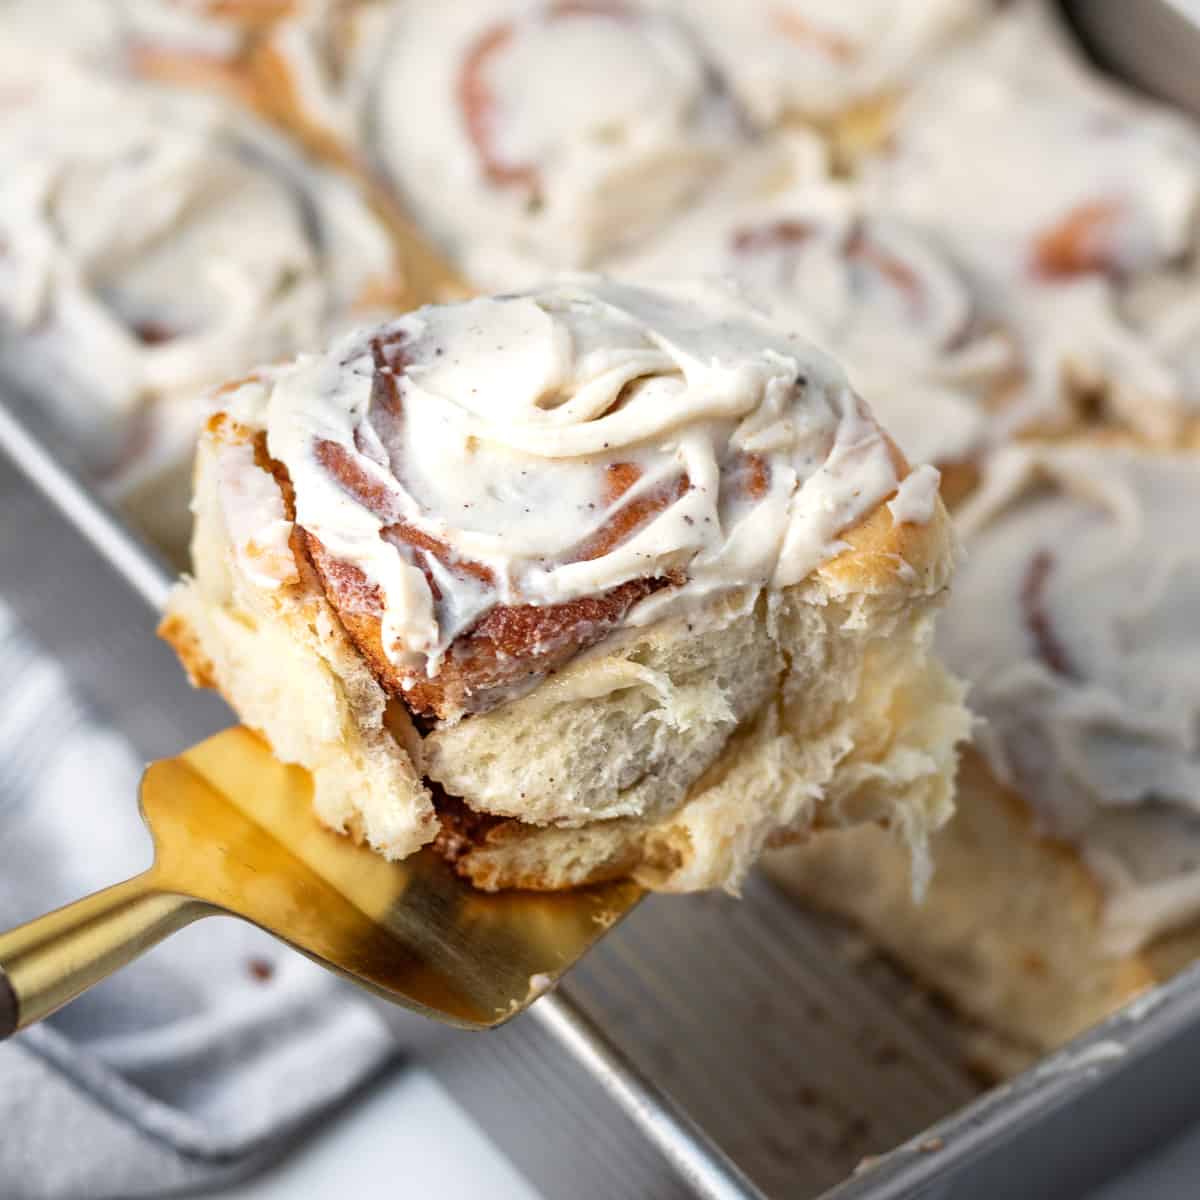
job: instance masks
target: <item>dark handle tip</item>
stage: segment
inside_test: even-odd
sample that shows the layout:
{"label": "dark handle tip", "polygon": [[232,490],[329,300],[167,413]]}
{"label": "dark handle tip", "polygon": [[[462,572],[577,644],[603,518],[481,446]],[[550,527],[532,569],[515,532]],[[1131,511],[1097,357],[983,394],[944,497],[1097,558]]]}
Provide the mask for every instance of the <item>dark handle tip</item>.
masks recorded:
{"label": "dark handle tip", "polygon": [[0,1040],[6,1039],[14,1034],[19,1026],[19,1005],[17,997],[7,976],[0,969]]}

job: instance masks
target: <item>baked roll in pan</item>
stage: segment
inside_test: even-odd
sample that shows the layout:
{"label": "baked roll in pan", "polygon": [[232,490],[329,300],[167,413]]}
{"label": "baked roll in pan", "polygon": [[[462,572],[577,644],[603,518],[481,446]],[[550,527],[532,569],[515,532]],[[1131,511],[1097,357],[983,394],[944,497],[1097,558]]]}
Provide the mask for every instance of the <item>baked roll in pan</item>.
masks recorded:
{"label": "baked roll in pan", "polygon": [[397,859],[431,843],[480,888],[558,888],[625,875],[665,891],[736,885],[764,846],[832,825],[881,820],[923,860],[926,835],[948,816],[955,745],[968,728],[958,685],[930,655],[931,622],[951,572],[955,546],[930,467],[912,471],[829,358],[778,331],[715,285],[648,290],[582,276],[535,292],[425,309],[229,387],[201,443],[196,479],[193,577],[177,588],[162,628],[199,683],[215,685],[284,758],[312,769],[320,817]]}
{"label": "baked roll in pan", "polygon": [[39,397],[113,497],[163,544],[186,544],[186,476],[209,388],[262,362],[287,358],[357,320],[406,307],[410,241],[403,238],[355,177],[307,158],[295,146],[225,96],[160,86],[80,51],[72,55],[19,32],[0,41],[0,66],[6,84],[0,106],[0,331],[0,370]]}
{"label": "baked roll in pan", "polygon": [[1185,119],[1102,78],[1083,60],[1048,4],[1012,4],[975,37],[931,66],[893,116],[887,149],[862,161],[856,183],[871,205],[931,232],[967,273],[984,315],[1003,323],[1018,346],[1024,377],[1009,409],[1005,432],[1058,434],[1079,424],[1081,412],[1122,426],[1159,445],[1175,445],[1195,424],[1177,310],[1165,313],[1143,290],[1148,277],[1181,275],[1180,291],[1195,293],[1196,216],[1200,209],[1200,137]]}
{"label": "baked roll in pan", "polygon": [[981,489],[960,513],[968,553],[940,625],[939,644],[948,664],[966,677],[980,724],[959,773],[955,817],[931,843],[936,869],[924,905],[912,904],[905,865],[872,830],[844,831],[768,858],[768,870],[789,889],[860,922],[877,941],[984,1027],[1033,1055],[1056,1047],[1195,957],[1200,913],[1200,821],[1195,812],[1200,789],[1200,553],[1194,527],[1200,499],[1200,456],[1157,452],[1112,440],[1007,448],[990,461]]}
{"label": "baked roll in pan", "polygon": [[813,136],[794,133],[762,145],[650,244],[617,259],[610,268],[619,276],[648,281],[667,277],[684,261],[692,272],[732,277],[780,325],[801,333],[839,359],[886,429],[912,461],[934,463],[943,473],[942,495],[952,499],[965,493],[973,482],[975,461],[1020,390],[1022,367],[1018,346],[1001,322],[983,312],[973,284],[930,231],[870,208],[857,187],[825,179],[823,153]]}

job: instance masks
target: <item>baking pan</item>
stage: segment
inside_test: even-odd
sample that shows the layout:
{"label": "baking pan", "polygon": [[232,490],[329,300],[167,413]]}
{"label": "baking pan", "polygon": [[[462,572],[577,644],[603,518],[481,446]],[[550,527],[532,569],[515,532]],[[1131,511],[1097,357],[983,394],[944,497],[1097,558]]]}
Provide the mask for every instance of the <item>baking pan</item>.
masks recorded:
{"label": "baking pan", "polygon": [[[1011,1083],[984,1094],[963,1063],[959,1027],[845,928],[799,908],[754,878],[740,900],[720,895],[650,898],[549,996],[495,1034],[451,1034],[397,1009],[385,1013],[406,1044],[420,1046],[447,1086],[546,1196],[852,1198],[1070,1196],[1105,1178],[1200,1115],[1200,969],[1189,971]],[[151,634],[171,573],[96,496],[27,399],[7,393],[0,405],[0,576],[5,596],[33,635],[59,657],[95,710],[145,758],[169,754],[230,721],[216,697],[191,691],[169,652]]]}

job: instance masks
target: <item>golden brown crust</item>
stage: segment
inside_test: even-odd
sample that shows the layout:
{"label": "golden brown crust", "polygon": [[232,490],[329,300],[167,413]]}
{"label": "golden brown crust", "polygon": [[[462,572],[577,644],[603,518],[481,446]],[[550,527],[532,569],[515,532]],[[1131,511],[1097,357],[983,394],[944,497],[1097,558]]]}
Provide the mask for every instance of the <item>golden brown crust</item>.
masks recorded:
{"label": "golden brown crust", "polygon": [[215,689],[217,685],[212,661],[203,649],[199,637],[189,623],[178,613],[169,613],[160,621],[156,633],[173,648],[183,666],[193,687]]}
{"label": "golden brown crust", "polygon": [[280,25],[297,14],[294,0],[250,3],[235,1],[227,3],[216,2],[205,5],[210,15],[237,31],[240,40],[232,52],[223,56],[168,45],[138,44],[131,51],[132,64],[139,74],[175,85],[183,85],[224,94],[292,134],[315,156],[345,167],[354,165],[350,148],[311,117],[301,97],[288,62],[273,43]]}
{"label": "golden brown crust", "polygon": [[[520,890],[550,892],[628,878],[645,858],[645,847],[640,840],[623,835],[628,822],[607,822],[610,843],[608,854],[592,854],[592,840],[587,829],[545,831],[517,820],[477,813],[459,800],[441,793],[434,801],[442,827],[432,847],[472,886],[483,891]],[[589,840],[588,866],[581,870],[571,856],[571,844],[574,839]],[[558,853],[547,853],[543,845],[548,836],[559,842]],[[524,856],[519,852],[523,844],[537,851]]]}
{"label": "golden brown crust", "polygon": [[946,572],[949,564],[949,549],[954,537],[949,517],[942,501],[938,498],[932,518],[924,524],[896,522],[884,502],[850,529],[838,536],[849,548],[818,568],[816,572],[823,580],[849,590],[875,592],[894,590],[906,596],[913,590],[909,569],[921,574],[936,565]]}

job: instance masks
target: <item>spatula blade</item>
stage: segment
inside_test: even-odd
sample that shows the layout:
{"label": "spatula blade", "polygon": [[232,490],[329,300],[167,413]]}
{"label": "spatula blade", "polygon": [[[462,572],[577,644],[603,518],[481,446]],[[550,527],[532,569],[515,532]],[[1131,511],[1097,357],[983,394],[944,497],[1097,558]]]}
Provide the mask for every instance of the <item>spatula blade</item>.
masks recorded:
{"label": "spatula blade", "polygon": [[488,894],[476,891],[430,851],[395,864],[320,825],[312,811],[312,779],[302,768],[281,764],[258,736],[239,726],[200,743],[176,758],[150,765],[140,790],[142,813],[154,836],[161,884],[252,921],[328,967],[393,1001],[464,1028],[491,1028],[519,1012],[549,986],[636,903],[642,891],[628,881],[554,894],[515,892]]}

